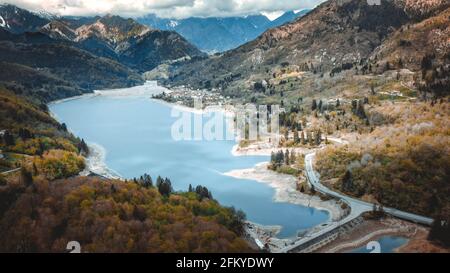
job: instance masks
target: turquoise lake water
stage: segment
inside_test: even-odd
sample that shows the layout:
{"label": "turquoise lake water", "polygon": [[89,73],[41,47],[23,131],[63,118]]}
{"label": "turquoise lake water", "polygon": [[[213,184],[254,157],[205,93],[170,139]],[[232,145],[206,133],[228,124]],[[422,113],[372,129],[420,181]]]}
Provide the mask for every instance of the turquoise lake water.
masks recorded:
{"label": "turquoise lake water", "polygon": [[[404,238],[405,237],[391,236],[383,236],[378,240],[376,240],[380,243],[381,249],[381,253],[394,253],[394,250],[408,242],[408,239]],[[359,248],[350,251],[350,253],[369,253],[373,250],[369,250],[364,246]]]}
{"label": "turquoise lake water", "polygon": [[187,190],[189,184],[206,186],[212,193],[214,198],[224,205],[241,209],[246,213],[248,220],[265,225],[279,225],[283,227],[278,237],[286,237],[295,236],[297,231],[313,227],[327,221],[329,217],[327,212],[308,207],[284,203],[273,202],[274,189],[265,184],[249,180],[242,180],[222,175],[222,173],[237,169],[252,168],[255,164],[269,160],[267,156],[234,157],[231,153],[235,141],[175,141],[171,136],[171,128],[177,118],[171,116],[171,107],[151,100],[145,97],[120,97],[96,96],[77,99],[50,105],[50,109],[60,121],[66,123],[73,133],[89,142],[101,145],[106,151],[106,165],[125,178],[137,177],[145,173],[151,174],[154,180],[159,175],[170,178],[175,190]]}

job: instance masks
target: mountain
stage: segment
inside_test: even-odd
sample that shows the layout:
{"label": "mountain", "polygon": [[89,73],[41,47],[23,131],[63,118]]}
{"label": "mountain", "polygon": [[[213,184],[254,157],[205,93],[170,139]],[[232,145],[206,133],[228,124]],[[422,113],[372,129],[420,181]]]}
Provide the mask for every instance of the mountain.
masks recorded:
{"label": "mountain", "polygon": [[0,23],[1,28],[15,34],[23,34],[27,32],[39,32],[47,35],[54,40],[68,42],[72,42],[71,46],[75,46],[101,57],[105,57],[122,63],[133,69],[143,72],[151,70],[160,64],[180,59],[197,57],[206,55],[174,31],[164,31],[153,29],[141,24],[130,18],[126,19],[119,16],[110,15],[91,17],[61,17],[46,15],[42,18],[40,13],[35,13],[10,5],[1,5],[0,10]]}
{"label": "mountain", "polygon": [[[367,60],[373,56],[378,47],[386,46],[395,33],[432,15],[440,13],[448,7],[449,3],[443,0],[428,0],[416,1],[394,0],[383,0],[380,5],[368,5],[366,0],[357,0],[337,1],[331,0],[322,4],[306,15],[291,23],[269,30],[254,40],[234,50],[226,52],[218,56],[213,56],[205,60],[195,61],[172,67],[167,83],[173,85],[190,85],[196,88],[217,88],[229,91],[237,95],[245,90],[253,90],[253,82],[271,79],[280,71],[294,70],[306,72],[310,71],[320,75],[326,73],[334,74],[358,66],[362,69],[368,69]],[[440,16],[443,28],[438,36],[445,42],[445,34],[448,30],[448,16]],[[427,47],[419,49],[423,57],[426,48],[430,49],[430,53],[440,48]],[[374,69],[377,65],[381,69],[386,66],[374,60]],[[410,57],[414,58],[415,53],[411,51]],[[448,55],[448,46],[443,48]],[[428,37],[421,36],[424,42]],[[433,32],[440,31],[434,28]]]}
{"label": "mountain", "polygon": [[77,47],[71,42],[63,42],[55,40],[42,33],[35,33],[13,34],[0,29],[0,82],[18,93],[24,93],[41,101],[47,102],[51,100],[63,98],[89,92],[94,89],[117,88],[135,85],[142,82],[141,76],[134,71],[116,61],[110,59],[99,57]]}
{"label": "mountain", "polygon": [[388,67],[392,69],[398,69],[407,68],[414,71],[421,71],[423,81],[419,84],[419,88],[424,89],[427,85],[435,94],[442,95],[448,94],[450,83],[450,44],[448,38],[450,35],[450,29],[449,25],[450,17],[450,7],[441,12],[435,12],[433,7],[423,10],[414,10],[410,8],[411,12],[420,18],[422,18],[428,14],[429,18],[403,26],[391,35],[378,47],[374,50],[369,59],[376,64],[380,68],[378,70]]}
{"label": "mountain", "polygon": [[28,11],[9,4],[0,4],[0,27],[5,29],[13,33],[18,33],[38,31],[39,29],[50,21],[48,18],[41,17],[39,14]]}
{"label": "mountain", "polygon": [[[48,35],[53,38],[75,42],[83,49],[91,52],[99,56],[110,58],[118,61],[132,68],[143,72],[151,70],[162,63],[185,58],[191,58],[205,55],[180,35],[172,31],[163,31],[150,28],[139,23],[132,19],[125,19],[119,16],[107,15],[102,17],[86,18],[77,19],[75,18],[63,18],[53,21],[42,27],[40,31]],[[76,24],[80,19],[84,24]]]}
{"label": "mountain", "polygon": [[307,10],[298,13],[292,12],[287,12],[283,15],[272,22],[266,16],[260,15],[256,15],[244,17],[234,17],[218,18],[214,17],[206,18],[196,18],[196,17],[179,20],[159,18],[152,14],[136,19],[141,23],[158,29],[175,31],[202,50],[210,53],[226,51],[237,47],[256,38],[265,31],[270,28],[279,26],[306,14]]}
{"label": "mountain", "polygon": [[292,22],[298,18],[299,18],[307,14],[310,10],[309,9],[305,9],[298,12],[292,11],[285,12],[284,14],[272,21],[268,22],[265,26],[266,29],[274,28],[285,24],[291,22]]}

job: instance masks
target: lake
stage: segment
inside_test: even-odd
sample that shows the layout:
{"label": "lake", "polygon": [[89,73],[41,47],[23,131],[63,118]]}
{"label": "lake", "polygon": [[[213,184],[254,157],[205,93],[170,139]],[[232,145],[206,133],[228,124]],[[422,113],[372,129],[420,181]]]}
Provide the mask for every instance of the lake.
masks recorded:
{"label": "lake", "polygon": [[223,173],[236,169],[252,168],[255,164],[269,160],[268,156],[254,156],[236,157],[231,154],[235,141],[176,141],[171,136],[171,128],[177,118],[171,116],[171,106],[151,100],[149,96],[141,95],[137,96],[88,96],[49,105],[51,111],[60,122],[65,122],[72,132],[89,143],[100,145],[105,150],[105,164],[121,177],[130,179],[146,173],[150,174],[155,182],[157,175],[170,178],[175,190],[187,191],[189,184],[206,186],[212,193],[214,198],[226,206],[232,206],[245,212],[249,221],[265,225],[281,225],[282,229],[278,237],[283,238],[295,236],[297,231],[307,229],[325,222],[330,218],[327,212],[308,207],[286,203],[277,203],[273,201],[274,189],[265,184],[250,180],[241,180],[222,175]]}

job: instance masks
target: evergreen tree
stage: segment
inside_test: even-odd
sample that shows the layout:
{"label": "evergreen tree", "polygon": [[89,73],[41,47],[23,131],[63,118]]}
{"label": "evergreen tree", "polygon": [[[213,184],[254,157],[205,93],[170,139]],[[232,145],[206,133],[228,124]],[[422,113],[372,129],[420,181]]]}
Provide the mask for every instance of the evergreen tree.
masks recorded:
{"label": "evergreen tree", "polygon": [[362,119],[363,119],[367,118],[364,107],[364,103],[360,101],[359,100],[357,112],[357,116],[361,118]]}
{"label": "evergreen tree", "polygon": [[83,140],[85,139],[82,139],[79,144],[78,146],[79,152],[85,155],[88,155],[89,153],[89,148],[85,141]]}
{"label": "evergreen tree", "polygon": [[156,187],[159,189],[163,183],[164,181],[161,176],[158,176],[156,182]]}
{"label": "evergreen tree", "polygon": [[153,186],[153,182],[151,176],[147,174],[143,174],[145,175],[141,176],[141,184],[146,188],[151,188]]}
{"label": "evergreen tree", "polygon": [[450,215],[448,215],[448,209],[446,209],[447,213],[447,216],[444,208],[444,211],[439,213],[438,215],[434,217],[434,221],[428,236],[429,236],[429,240],[433,241],[438,242],[447,247],[450,247]]}
{"label": "evergreen tree", "polygon": [[354,188],[352,177],[350,170],[347,170],[344,175],[342,179],[342,188],[341,188],[343,192],[352,192]]}
{"label": "evergreen tree", "polygon": [[33,135],[28,129],[24,128],[20,128],[18,133],[19,137],[23,139],[24,140],[30,139],[33,138]]}
{"label": "evergreen tree", "polygon": [[159,190],[160,194],[167,197],[168,196],[172,193],[173,189],[171,183],[171,181],[167,178],[163,179],[159,177],[160,179],[160,183],[157,182],[158,188],[158,192]]}
{"label": "evergreen tree", "polygon": [[351,105],[353,114],[354,112],[355,114],[358,106],[358,101],[356,100],[352,100]]}
{"label": "evergreen tree", "polygon": [[314,145],[314,140],[312,134],[312,132],[308,132],[308,140],[311,145]]}
{"label": "evergreen tree", "polygon": [[312,106],[311,107],[312,111],[316,110],[317,108],[317,102],[314,98],[312,101]]}
{"label": "evergreen tree", "polygon": [[282,165],[284,161],[284,154],[282,150],[280,150],[276,155],[276,161],[275,159],[276,164],[278,167]]}
{"label": "evergreen tree", "polygon": [[315,145],[317,145],[317,146],[321,144],[321,130],[318,130],[315,135]]}
{"label": "evergreen tree", "polygon": [[295,144],[298,144],[300,140],[299,135],[297,130],[295,130],[294,133],[294,140]]}
{"label": "evergreen tree", "polygon": [[307,142],[305,136],[304,130],[303,132],[302,130],[301,137],[301,142],[304,146]]}
{"label": "evergreen tree", "polygon": [[200,186],[197,186],[195,191],[197,195],[198,195],[200,200],[205,199],[212,199],[212,195],[210,191],[205,187],[198,185]]}
{"label": "evergreen tree", "polygon": [[7,129],[4,133],[3,138],[3,142],[4,142],[6,146],[11,146],[15,145],[15,141],[13,136]]}

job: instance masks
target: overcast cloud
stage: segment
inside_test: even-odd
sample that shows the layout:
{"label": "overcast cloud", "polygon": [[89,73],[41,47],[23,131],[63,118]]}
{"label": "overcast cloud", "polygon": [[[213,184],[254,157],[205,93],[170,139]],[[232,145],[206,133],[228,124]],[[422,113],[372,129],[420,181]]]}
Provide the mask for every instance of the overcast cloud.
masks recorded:
{"label": "overcast cloud", "polygon": [[150,13],[154,13],[161,17],[172,18],[201,17],[212,17],[241,16],[261,13],[274,14],[281,11],[296,10],[315,7],[319,3],[324,2],[324,0],[8,0],[4,1],[0,0],[0,2],[13,4],[20,7],[36,11],[44,11],[60,15],[75,15],[79,16],[96,15],[102,15],[108,13],[129,17],[138,17]]}

